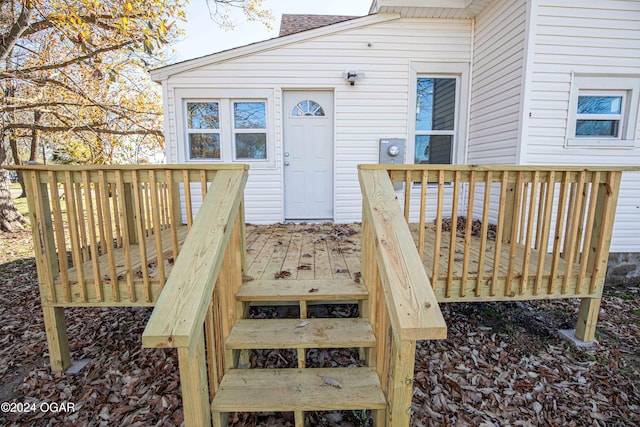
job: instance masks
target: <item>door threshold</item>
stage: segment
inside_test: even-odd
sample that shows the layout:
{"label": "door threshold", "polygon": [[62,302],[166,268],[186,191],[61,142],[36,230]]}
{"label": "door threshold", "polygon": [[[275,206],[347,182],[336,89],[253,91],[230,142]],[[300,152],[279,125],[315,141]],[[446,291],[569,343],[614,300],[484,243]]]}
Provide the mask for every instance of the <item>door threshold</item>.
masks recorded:
{"label": "door threshold", "polygon": [[317,224],[330,223],[334,223],[334,220],[331,218],[325,218],[323,219],[285,219],[284,222],[286,224]]}

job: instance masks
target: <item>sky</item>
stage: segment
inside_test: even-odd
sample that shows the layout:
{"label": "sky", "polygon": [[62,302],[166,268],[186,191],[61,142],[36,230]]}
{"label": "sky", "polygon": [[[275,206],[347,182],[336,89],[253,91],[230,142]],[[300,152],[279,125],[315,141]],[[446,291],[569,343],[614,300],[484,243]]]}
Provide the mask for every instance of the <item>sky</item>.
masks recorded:
{"label": "sky", "polygon": [[[210,18],[206,0],[190,0],[186,8],[187,21],[180,24],[186,32],[179,42],[174,45],[176,51],[173,62],[182,61],[272,38],[278,36],[281,14],[317,14],[362,16],[368,14],[372,0],[263,0],[263,6],[272,10],[274,18],[271,31],[262,24],[245,22],[236,25],[234,30],[230,31],[221,30]],[[243,17],[238,13],[234,21],[238,21]]]}

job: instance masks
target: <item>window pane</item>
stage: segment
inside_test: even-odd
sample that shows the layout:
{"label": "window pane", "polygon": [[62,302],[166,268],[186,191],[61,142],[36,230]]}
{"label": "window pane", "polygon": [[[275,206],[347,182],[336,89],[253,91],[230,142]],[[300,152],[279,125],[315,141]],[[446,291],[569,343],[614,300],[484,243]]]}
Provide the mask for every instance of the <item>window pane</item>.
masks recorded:
{"label": "window pane", "polygon": [[204,159],[220,159],[220,134],[211,134],[199,133],[197,134],[189,134],[190,158],[195,159],[203,158]]}
{"label": "window pane", "polygon": [[416,130],[454,130],[455,114],[455,102],[456,80],[452,79],[428,78],[417,78],[416,119]]}
{"label": "window pane", "polygon": [[322,117],[325,116],[324,110],[319,104],[314,101],[310,100],[305,100],[297,104],[292,111],[291,115],[295,117],[308,116]]}
{"label": "window pane", "polygon": [[267,159],[267,153],[266,134],[262,133],[235,133],[236,151],[236,159]]}
{"label": "window pane", "polygon": [[433,106],[433,91],[434,79],[430,78],[418,78],[417,83],[416,115],[416,130],[432,130]]}
{"label": "window pane", "polygon": [[578,114],[621,114],[622,96],[578,96]]}
{"label": "window pane", "polygon": [[187,102],[187,127],[191,129],[219,129],[219,107],[217,102]]}
{"label": "window pane", "polygon": [[452,135],[416,135],[415,148],[415,164],[451,164],[451,159]]}
{"label": "window pane", "polygon": [[619,121],[617,120],[577,120],[576,127],[576,136],[599,136],[618,137]]}
{"label": "window pane", "polygon": [[263,102],[234,102],[234,127],[237,129],[266,129],[266,104]]}

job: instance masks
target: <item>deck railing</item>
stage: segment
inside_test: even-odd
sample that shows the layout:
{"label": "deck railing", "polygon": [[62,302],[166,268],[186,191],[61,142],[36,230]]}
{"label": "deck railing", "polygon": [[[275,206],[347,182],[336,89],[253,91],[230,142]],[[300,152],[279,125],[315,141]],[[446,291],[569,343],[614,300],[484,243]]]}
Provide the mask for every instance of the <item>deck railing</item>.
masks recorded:
{"label": "deck railing", "polygon": [[43,300],[50,305],[152,305],[160,294],[169,270],[178,256],[180,245],[192,223],[194,211],[220,167],[216,166],[157,165],[153,166],[21,166],[27,188],[35,245],[39,249],[36,254]]}
{"label": "deck railing", "polygon": [[[581,297],[600,300],[603,286],[622,170],[618,168],[591,167],[587,168],[540,166],[381,165],[362,166],[362,170],[384,170],[393,182],[402,206],[404,217],[414,233],[416,246],[439,302]],[[594,320],[586,333],[587,340],[593,339]],[[583,332],[579,321],[578,336]]]}
{"label": "deck railing", "polygon": [[246,170],[218,171],[198,213],[171,274],[148,322],[142,338],[143,347],[169,347],[178,349],[179,364],[185,426],[211,425],[210,405],[226,370],[234,365],[232,352],[226,352],[224,344],[237,318],[242,317],[235,300],[235,294],[242,284],[242,263],[244,247],[242,203],[244,188],[248,174]]}
{"label": "deck railing", "polygon": [[362,316],[369,318],[377,339],[377,346],[367,354],[368,363],[376,366],[388,405],[386,413],[381,411],[376,418],[376,425],[396,426],[409,425],[412,396],[416,340],[446,338],[446,325],[429,281],[413,243],[411,235],[396,199],[396,195],[386,172],[382,170],[368,170],[360,168],[359,176],[363,200],[362,263],[364,282],[369,292],[369,304]]}
{"label": "deck railing", "polygon": [[245,166],[241,165],[45,166],[29,165],[10,168],[23,172],[26,187],[33,236],[38,277],[52,369],[60,372],[70,365],[69,350],[63,311],[64,307],[83,306],[153,306],[160,295],[166,280],[177,259],[187,232],[192,227],[194,215],[219,173],[231,171],[245,172]]}

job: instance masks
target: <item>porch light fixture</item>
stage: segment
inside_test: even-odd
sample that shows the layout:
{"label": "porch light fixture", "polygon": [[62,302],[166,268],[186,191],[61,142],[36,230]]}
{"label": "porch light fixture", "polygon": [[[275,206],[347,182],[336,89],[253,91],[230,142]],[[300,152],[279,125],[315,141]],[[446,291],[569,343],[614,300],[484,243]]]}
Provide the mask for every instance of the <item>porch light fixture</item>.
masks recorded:
{"label": "porch light fixture", "polygon": [[345,71],[342,76],[351,86],[354,86],[357,80],[360,79],[364,78],[364,73],[358,73],[357,71],[349,70],[350,71]]}

